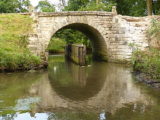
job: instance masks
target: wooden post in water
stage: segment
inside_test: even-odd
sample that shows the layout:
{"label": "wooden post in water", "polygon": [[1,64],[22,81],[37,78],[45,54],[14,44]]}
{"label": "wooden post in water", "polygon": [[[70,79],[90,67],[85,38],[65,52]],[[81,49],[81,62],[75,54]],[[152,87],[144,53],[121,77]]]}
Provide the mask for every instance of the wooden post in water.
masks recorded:
{"label": "wooden post in water", "polygon": [[67,45],[66,48],[66,56],[74,62],[80,65],[85,65],[86,63],[86,59],[85,61],[86,55],[86,46],[82,44],[73,44],[71,45]]}

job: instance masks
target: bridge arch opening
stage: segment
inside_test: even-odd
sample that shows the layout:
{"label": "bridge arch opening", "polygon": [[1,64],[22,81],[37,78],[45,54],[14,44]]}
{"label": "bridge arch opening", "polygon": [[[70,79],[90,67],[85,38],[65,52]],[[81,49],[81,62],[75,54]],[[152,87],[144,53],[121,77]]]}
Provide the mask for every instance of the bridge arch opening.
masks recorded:
{"label": "bridge arch opening", "polygon": [[91,26],[87,24],[81,23],[70,23],[72,24],[65,25],[54,32],[53,33],[53,37],[60,31],[67,29],[69,29],[76,30],[81,32],[90,40],[92,49],[92,54],[94,59],[99,60],[103,60],[107,61],[107,45],[105,41],[105,40],[102,35],[98,29]]}

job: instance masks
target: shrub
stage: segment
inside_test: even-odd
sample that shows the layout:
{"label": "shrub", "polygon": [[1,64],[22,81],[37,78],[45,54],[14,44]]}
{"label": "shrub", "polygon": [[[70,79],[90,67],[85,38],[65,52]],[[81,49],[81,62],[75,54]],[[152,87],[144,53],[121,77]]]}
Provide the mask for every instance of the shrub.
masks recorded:
{"label": "shrub", "polygon": [[160,20],[156,19],[154,19],[151,21],[151,25],[149,29],[148,28],[148,32],[150,36],[154,36],[158,38],[159,38],[160,41]]}
{"label": "shrub", "polygon": [[133,57],[132,55],[132,59],[134,70],[142,72],[148,74],[150,77],[151,75],[151,78],[155,79],[159,79],[160,81],[160,51],[156,49],[151,49],[147,51],[138,51],[134,52]]}
{"label": "shrub", "polygon": [[0,68],[3,69],[13,70],[18,69],[30,69],[40,64],[40,58],[31,54],[30,52],[25,52],[23,53],[11,51],[7,51],[4,49],[0,49]]}
{"label": "shrub", "polygon": [[148,33],[150,38],[149,42],[151,47],[155,48],[160,49],[160,20],[158,19],[153,19],[151,25],[148,30]]}

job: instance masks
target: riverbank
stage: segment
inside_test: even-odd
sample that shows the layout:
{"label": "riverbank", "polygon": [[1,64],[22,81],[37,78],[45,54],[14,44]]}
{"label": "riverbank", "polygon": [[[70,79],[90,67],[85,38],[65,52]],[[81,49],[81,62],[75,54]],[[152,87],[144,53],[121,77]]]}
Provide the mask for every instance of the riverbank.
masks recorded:
{"label": "riverbank", "polygon": [[28,35],[32,32],[32,28],[33,20],[28,16],[17,14],[1,14],[0,17],[0,71],[12,71],[23,70],[27,70],[35,68],[39,68],[44,64],[40,57],[36,56],[31,53],[27,47],[28,43]]}
{"label": "riverbank", "polygon": [[160,50],[156,49],[150,49],[146,51],[136,51],[133,55],[132,57],[133,69],[134,72],[133,73],[137,80],[141,82],[143,82],[151,86],[156,88],[160,88]]}
{"label": "riverbank", "polygon": [[5,68],[0,68],[0,73],[4,73],[5,71],[5,73],[12,72],[20,72],[34,70],[41,70],[42,68],[42,70],[47,68],[48,67],[48,63],[44,62],[45,63],[42,63],[36,66],[37,65],[32,66],[27,68],[21,67],[15,69]]}
{"label": "riverbank", "polygon": [[136,79],[137,80],[146,84],[150,86],[155,88],[159,88],[160,90],[160,81],[158,81],[152,78],[148,75],[147,74],[135,71],[134,73],[133,71],[133,74]]}

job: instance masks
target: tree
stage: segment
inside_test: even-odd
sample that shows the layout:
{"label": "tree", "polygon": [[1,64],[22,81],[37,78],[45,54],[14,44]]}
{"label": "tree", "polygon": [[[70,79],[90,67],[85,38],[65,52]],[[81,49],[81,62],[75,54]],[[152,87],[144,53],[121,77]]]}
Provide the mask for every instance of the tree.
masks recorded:
{"label": "tree", "polygon": [[29,0],[19,0],[19,12],[28,12],[29,10],[29,6],[31,5]]}
{"label": "tree", "polygon": [[115,3],[113,0],[69,0],[68,2],[68,6],[65,7],[64,11],[111,11],[112,6],[116,4]]}
{"label": "tree", "polygon": [[102,1],[98,3],[97,4],[97,0],[96,2],[94,1],[88,3],[85,7],[82,7],[78,10],[81,11],[108,11],[108,12],[112,10],[112,6],[116,5],[114,4],[116,3],[109,1],[111,2],[104,0]]}
{"label": "tree", "polygon": [[17,0],[1,0],[0,3],[0,12],[3,13],[7,13],[16,12],[16,7],[17,9],[18,4]]}
{"label": "tree", "polygon": [[160,0],[153,0],[153,13],[156,14],[160,14]]}
{"label": "tree", "polygon": [[29,5],[30,7],[30,1],[28,0],[0,0],[0,13],[10,13],[23,12],[27,12],[28,10]]}
{"label": "tree", "polygon": [[109,1],[113,1],[115,2],[117,6],[117,10],[119,14],[133,16],[142,16],[146,15],[146,1],[144,0],[111,0]]}
{"label": "tree", "polygon": [[42,12],[55,12],[55,6],[47,1],[47,0],[43,1],[39,1],[38,6],[37,4],[36,9]]}
{"label": "tree", "polygon": [[89,2],[89,0],[69,0],[68,3],[69,4],[65,7],[64,11],[78,11],[81,7],[85,7]]}
{"label": "tree", "polygon": [[112,1],[116,2],[117,6],[117,10],[119,14],[133,16],[144,16],[148,14],[148,15],[152,15],[152,13],[157,14],[159,14],[160,12],[160,0],[110,0],[108,1]]}

